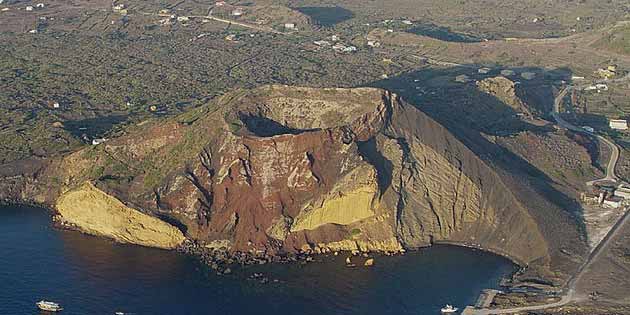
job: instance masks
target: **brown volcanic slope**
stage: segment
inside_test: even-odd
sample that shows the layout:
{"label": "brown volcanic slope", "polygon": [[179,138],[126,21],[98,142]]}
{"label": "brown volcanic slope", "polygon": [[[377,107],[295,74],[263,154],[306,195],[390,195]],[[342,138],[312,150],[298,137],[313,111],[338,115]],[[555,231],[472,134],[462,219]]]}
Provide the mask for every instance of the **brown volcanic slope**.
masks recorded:
{"label": "brown volcanic slope", "polygon": [[[338,89],[320,89],[279,86],[266,86],[257,89],[226,94],[207,106],[170,120],[147,122],[124,135],[97,146],[91,146],[40,167],[30,166],[32,176],[26,179],[14,174],[2,174],[13,179],[2,198],[29,200],[56,206],[69,193],[80,197],[82,187],[95,188],[125,203],[124,213],[140,210],[176,224],[190,237],[211,246],[226,246],[233,250],[278,253],[309,247],[395,251],[404,248],[415,248],[442,241],[478,246],[507,255],[551,280],[561,279],[578,264],[559,252],[583,254],[585,247],[574,220],[528,186],[489,166],[439,124],[392,93],[374,88]],[[98,201],[100,205],[119,204],[115,199]],[[74,218],[63,218],[76,224],[81,230],[81,221]],[[77,213],[76,209],[64,209],[65,213]]]}

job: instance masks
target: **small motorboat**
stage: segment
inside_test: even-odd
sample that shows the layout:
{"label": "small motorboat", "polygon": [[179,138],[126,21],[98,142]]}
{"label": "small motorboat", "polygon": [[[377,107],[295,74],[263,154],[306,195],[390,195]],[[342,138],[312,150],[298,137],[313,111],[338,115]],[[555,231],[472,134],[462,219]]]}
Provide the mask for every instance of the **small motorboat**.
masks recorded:
{"label": "small motorboat", "polygon": [[448,313],[453,313],[458,311],[458,308],[454,307],[451,305],[447,304],[445,307],[441,308],[441,313],[450,314]]}
{"label": "small motorboat", "polygon": [[63,310],[63,309],[58,303],[42,300],[36,303],[36,304],[39,309],[45,311],[54,312],[58,312]]}

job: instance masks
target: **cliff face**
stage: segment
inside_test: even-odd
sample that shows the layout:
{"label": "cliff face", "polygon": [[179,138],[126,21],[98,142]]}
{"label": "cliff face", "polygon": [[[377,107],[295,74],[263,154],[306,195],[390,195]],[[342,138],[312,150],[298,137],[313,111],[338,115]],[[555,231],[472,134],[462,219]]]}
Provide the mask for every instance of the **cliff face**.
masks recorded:
{"label": "cliff face", "polygon": [[[508,255],[525,264],[535,264],[553,269],[550,252],[557,251],[553,235],[540,233],[540,219],[534,219],[531,208],[521,203],[496,172],[445,129],[423,113],[387,91],[369,88],[349,89],[319,89],[279,86],[266,86],[254,90],[229,93],[207,106],[170,120],[147,123],[101,145],[89,147],[53,162],[39,173],[39,191],[31,194],[55,206],[63,217],[86,232],[144,245],[171,247],[182,239],[171,227],[156,227],[142,223],[148,218],[137,209],[175,224],[189,237],[213,247],[226,247],[231,250],[272,253],[309,249],[398,251],[403,248],[415,248],[442,241],[479,246]],[[129,223],[120,224],[119,216],[135,218]],[[565,229],[576,229],[561,222]],[[136,231],[137,226],[144,226],[146,230]]]}
{"label": "cliff face", "polygon": [[64,193],[57,200],[55,206],[58,212],[56,219],[63,224],[75,227],[88,234],[107,237],[123,243],[129,243],[168,249],[173,249],[183,241],[184,237],[181,231],[163,221],[126,206],[115,198],[101,191],[87,181],[85,184],[73,190]]}

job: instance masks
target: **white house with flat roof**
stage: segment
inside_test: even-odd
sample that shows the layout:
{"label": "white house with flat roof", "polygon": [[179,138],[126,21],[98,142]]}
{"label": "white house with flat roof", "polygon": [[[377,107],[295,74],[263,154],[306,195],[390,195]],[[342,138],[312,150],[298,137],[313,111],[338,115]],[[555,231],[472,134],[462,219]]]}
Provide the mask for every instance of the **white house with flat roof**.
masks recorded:
{"label": "white house with flat roof", "polygon": [[625,199],[630,200],[630,187],[627,187],[623,185],[619,185],[615,191],[614,192],[614,196],[616,196]]}
{"label": "white house with flat roof", "polygon": [[608,198],[603,201],[603,205],[604,207],[613,208],[617,208],[621,207],[623,200],[622,198],[614,196]]}
{"label": "white house with flat roof", "polygon": [[609,125],[611,129],[620,130],[626,130],[628,129],[628,125],[626,120],[622,119],[612,119],[609,121]]}

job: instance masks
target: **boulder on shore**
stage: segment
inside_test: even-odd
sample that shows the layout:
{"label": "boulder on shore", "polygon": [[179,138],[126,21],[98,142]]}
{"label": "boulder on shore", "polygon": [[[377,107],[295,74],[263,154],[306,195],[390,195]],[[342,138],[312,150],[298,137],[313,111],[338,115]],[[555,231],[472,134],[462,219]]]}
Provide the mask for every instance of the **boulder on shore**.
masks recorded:
{"label": "boulder on shore", "polygon": [[373,266],[374,264],[374,259],[372,258],[370,258],[366,260],[364,264],[364,266]]}

